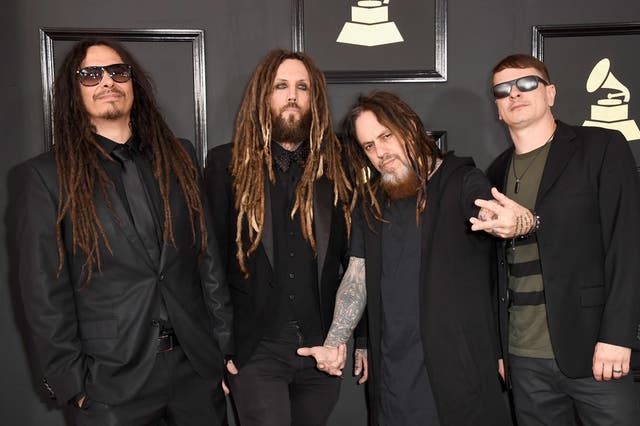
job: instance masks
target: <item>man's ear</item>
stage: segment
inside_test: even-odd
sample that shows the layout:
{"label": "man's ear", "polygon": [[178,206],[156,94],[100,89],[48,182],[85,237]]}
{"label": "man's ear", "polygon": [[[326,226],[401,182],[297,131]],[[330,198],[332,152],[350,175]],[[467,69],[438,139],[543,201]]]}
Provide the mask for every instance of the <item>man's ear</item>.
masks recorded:
{"label": "man's ear", "polygon": [[556,88],[554,84],[550,84],[544,89],[546,89],[547,99],[548,106],[551,107],[553,106],[555,102],[556,92]]}

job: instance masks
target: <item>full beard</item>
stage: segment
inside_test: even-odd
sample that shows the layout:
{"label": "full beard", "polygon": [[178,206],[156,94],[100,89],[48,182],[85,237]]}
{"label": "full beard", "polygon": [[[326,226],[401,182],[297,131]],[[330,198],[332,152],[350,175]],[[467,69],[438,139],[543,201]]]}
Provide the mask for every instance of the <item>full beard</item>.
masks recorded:
{"label": "full beard", "polygon": [[274,117],[272,121],[272,139],[279,142],[300,142],[309,138],[310,129],[312,120],[311,111],[308,110],[297,120],[292,113],[285,117],[281,113]]}
{"label": "full beard", "polygon": [[386,197],[391,200],[398,200],[412,197],[416,195],[420,186],[420,184],[417,177],[407,165],[403,164],[394,172],[381,172],[381,186]]}

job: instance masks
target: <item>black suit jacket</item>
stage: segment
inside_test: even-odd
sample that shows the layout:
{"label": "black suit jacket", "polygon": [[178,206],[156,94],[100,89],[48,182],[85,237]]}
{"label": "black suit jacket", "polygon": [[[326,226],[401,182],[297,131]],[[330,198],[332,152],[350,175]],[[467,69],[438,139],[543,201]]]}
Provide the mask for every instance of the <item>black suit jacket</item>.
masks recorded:
{"label": "black suit jacket", "polygon": [[[70,217],[66,216],[61,224],[65,261],[60,277],[56,277],[58,259],[54,224],[56,220],[58,201],[58,182],[53,152],[47,152],[21,165],[17,173],[24,186],[17,202],[18,216],[16,232],[19,255],[19,281],[27,317],[46,381],[61,405],[82,391],[92,400],[110,404],[117,404],[132,398],[146,381],[156,359],[158,328],[153,323],[162,293],[172,325],[186,355],[196,371],[205,378],[215,380],[221,379],[224,352],[233,352],[230,299],[211,231],[207,249],[198,261],[199,229],[194,242],[186,204],[176,179],[172,176],[170,199],[175,245],[164,243],[159,260],[152,260],[139,238],[122,202],[113,188],[108,192],[114,211],[110,210],[99,190],[94,196],[96,209],[110,244],[111,252],[102,244],[100,251],[102,262],[101,272],[96,270],[89,284],[85,286],[84,255],[73,253]],[[189,142],[181,141],[193,158],[193,148]]]}
{"label": "black suit jacket", "polygon": [[[486,235],[472,232],[468,219],[478,213],[473,200],[489,196],[489,183],[479,170],[475,169],[472,161],[449,154],[429,182],[427,189],[427,206],[421,217],[421,248],[422,258],[420,266],[419,313],[420,335],[424,349],[424,360],[435,399],[441,425],[507,425],[511,423],[502,397],[498,368],[497,332],[494,315],[492,268],[492,243]],[[382,326],[383,304],[381,296],[382,258],[383,254],[381,221],[373,220],[374,230],[363,223],[367,290],[370,401],[373,423],[377,424],[377,412],[380,408]]]}
{"label": "black suit jacket", "polygon": [[[270,199],[269,180],[265,179],[265,214],[263,235],[258,248],[247,260],[248,279],[244,279],[236,257],[236,245],[235,240],[237,211],[234,207],[235,196],[232,189],[232,178],[229,171],[232,154],[232,143],[213,148],[209,151],[205,171],[205,185],[211,208],[217,240],[220,245],[220,252],[226,267],[234,311],[234,336],[237,343],[237,351],[234,360],[240,368],[252,354],[264,333],[265,318],[269,318],[276,306],[268,304],[269,294],[275,284],[274,268],[274,240]],[[341,208],[333,206],[333,186],[325,177],[316,182],[314,189],[314,229],[317,249],[318,293],[320,304],[318,312],[324,335],[328,332],[332,320],[336,293],[340,280],[342,268],[347,256],[347,236],[344,218]],[[244,247],[249,247],[246,232],[243,236]]]}
{"label": "black suit jacket", "polygon": [[[640,295],[640,187],[633,158],[627,143],[621,133],[599,128],[573,127],[559,121],[543,173],[534,209],[541,219],[541,225],[537,233],[540,259],[542,266],[549,331],[557,363],[564,374],[570,377],[587,377],[592,375],[592,359],[596,341],[634,348],[639,346]],[[508,311],[507,278],[502,243],[498,249],[500,270],[499,279],[501,329],[503,348],[508,349]],[[503,192],[514,147],[501,154],[488,169],[488,176],[494,186]]]}

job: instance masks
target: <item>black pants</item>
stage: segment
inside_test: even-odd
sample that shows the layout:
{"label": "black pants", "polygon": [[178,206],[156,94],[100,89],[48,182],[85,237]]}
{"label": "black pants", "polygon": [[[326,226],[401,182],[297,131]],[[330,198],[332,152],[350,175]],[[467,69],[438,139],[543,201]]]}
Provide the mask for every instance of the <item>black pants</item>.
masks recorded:
{"label": "black pants", "polygon": [[232,397],[240,422],[240,426],[325,426],[338,398],[341,379],[328,375],[316,369],[314,359],[296,355],[297,347],[313,344],[310,340],[305,341],[295,324],[289,324],[277,338],[263,339],[247,363],[240,368],[238,375],[228,377]]}
{"label": "black pants", "polygon": [[227,425],[225,399],[219,382],[203,379],[192,368],[182,349],[178,346],[171,351],[157,354],[155,364],[151,374],[140,393],[132,401],[114,406],[91,400],[86,407],[76,410],[76,426],[135,426],[158,425],[162,418],[168,426],[218,426]]}
{"label": "black pants", "polygon": [[631,375],[627,375],[622,379],[598,382],[592,377],[574,379],[566,377],[559,369],[554,360],[521,357],[510,355],[512,385],[515,410],[518,426],[541,425],[576,425],[575,414],[579,417],[582,424],[588,426],[636,425],[640,416],[640,410]]}

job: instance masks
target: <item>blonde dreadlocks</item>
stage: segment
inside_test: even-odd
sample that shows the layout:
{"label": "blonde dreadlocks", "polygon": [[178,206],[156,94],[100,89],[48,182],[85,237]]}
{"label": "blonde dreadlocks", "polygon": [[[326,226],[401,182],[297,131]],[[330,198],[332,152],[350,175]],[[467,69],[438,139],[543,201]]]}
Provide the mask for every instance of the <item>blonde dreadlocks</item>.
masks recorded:
{"label": "blonde dreadlocks", "polygon": [[[305,66],[310,76],[310,109],[312,120],[309,135],[309,152],[304,171],[296,190],[295,203],[291,212],[291,218],[299,211],[302,232],[315,254],[316,246],[313,231],[313,196],[314,182],[324,175],[333,183],[334,205],[341,204],[347,224],[350,224],[349,193],[351,188],[341,163],[341,147],[334,132],[329,110],[324,75],[305,53],[282,50],[273,50],[261,61],[248,84],[236,121],[231,170],[235,195],[235,207],[238,211],[236,241],[237,249],[236,256],[243,274],[248,277],[245,261],[259,245],[264,227],[265,169],[271,183],[276,182],[272,166],[271,140],[272,134],[272,115],[270,103],[274,80],[280,64],[287,59],[300,60]],[[243,247],[242,236],[245,225],[249,238],[249,248]]]}

